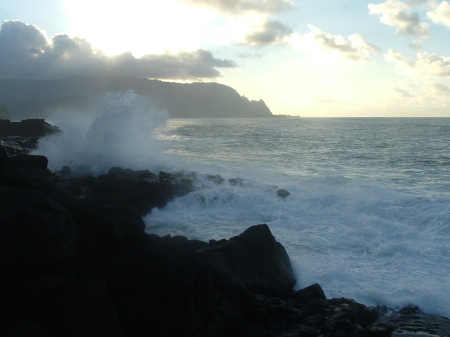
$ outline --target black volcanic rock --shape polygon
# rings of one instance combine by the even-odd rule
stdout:
[[[31,138],[37,138],[49,135],[60,132],[59,128],[53,126],[48,123],[43,119],[26,119],[19,122],[13,122],[9,120],[0,119],[0,138],[2,137],[17,136]]]
[[[289,258],[283,246],[276,242],[267,225],[263,224],[248,229],[240,235],[203,249],[199,251],[201,258],[209,267],[218,269],[219,273],[227,274],[233,278],[251,291],[275,295],[285,294],[291,291],[295,284],[295,282]]]
[[[48,123],[43,119],[33,119],[23,120],[19,122],[12,122],[9,120],[0,119],[0,144],[9,156],[27,154],[31,151],[37,148],[39,139],[40,138],[52,135],[61,132],[59,128]]]
[[[43,193],[35,190],[19,189],[8,187],[0,187],[0,244],[0,274],[4,276],[9,275],[25,275],[39,272],[45,270],[62,268],[64,265],[75,261],[78,250],[78,232],[69,212]]]

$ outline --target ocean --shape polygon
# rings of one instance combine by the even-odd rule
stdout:
[[[427,313],[450,317],[450,118],[310,118],[284,117],[241,119],[167,119],[167,113],[155,110],[136,94],[128,94],[108,96],[92,118],[64,116],[52,122],[64,130],[65,134],[43,140],[37,152],[48,156],[50,169],[56,170],[68,164],[80,172],[103,173],[112,165],[138,169],[195,172],[199,182],[196,191],[174,200],[162,209],[155,209],[145,217],[146,232],[161,235],[183,235],[189,238],[204,240],[228,238],[239,234],[251,225],[267,223],[276,238],[287,250],[297,277],[297,289],[318,282],[328,297],[349,297],[367,305],[375,305],[398,309],[407,305],[416,305]],[[291,194],[284,199],[277,195],[277,189],[285,189]],[[208,175],[221,175],[223,183],[208,179]]]

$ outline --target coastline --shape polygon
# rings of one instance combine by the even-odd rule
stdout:
[[[2,204],[2,224],[4,257],[1,261],[3,291],[0,299],[4,308],[0,327],[6,335],[26,331],[30,332],[43,331],[43,335],[81,335],[142,336],[152,333],[161,336],[320,336],[362,336],[386,336],[412,333],[418,320],[424,322],[419,332],[436,333],[436,321],[441,322],[443,336],[448,335],[444,328],[447,320],[422,314],[417,308],[408,308],[396,315],[386,316],[380,308],[367,307],[350,299],[326,299],[319,285],[315,284],[298,291],[292,291],[294,281],[288,257],[283,246],[275,241],[267,225],[255,225],[236,237],[217,241],[203,242],[180,237],[161,237],[145,234],[141,217],[154,207],[162,207],[171,199],[193,190],[192,176],[114,168],[104,175],[97,177],[75,177],[68,167],[53,173],[47,169],[48,160],[44,157],[21,153],[12,155],[2,146],[0,158]]]

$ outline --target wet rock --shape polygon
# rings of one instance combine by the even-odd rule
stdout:
[[[282,189],[278,189],[277,192],[277,196],[284,199],[285,198],[289,196],[290,196],[290,192],[286,191],[288,190]]]
[[[428,337],[435,337],[450,336],[450,319],[443,317],[425,314],[417,307],[413,306],[409,306],[397,311],[392,311],[387,315],[383,316],[378,323],[372,327],[381,330],[383,327],[392,331],[392,336],[399,337],[419,336]],[[384,311],[387,312],[386,308]]]
[[[225,180],[223,180],[225,179],[221,177],[223,176],[217,175],[207,175],[207,180],[208,180],[218,185],[219,185],[223,184]]]
[[[260,292],[270,294],[282,294],[292,290],[295,282],[289,258],[284,248],[280,243],[276,242],[267,225],[264,224],[251,227],[238,236],[232,238],[225,242],[217,244],[201,250],[201,258],[212,268],[221,268],[223,272],[232,275],[247,288],[253,292]]]
[[[176,197],[183,196],[195,190],[196,174],[192,172],[190,173],[181,172],[173,173],[160,172],[159,177],[160,183],[164,194],[167,200],[171,200]]]
[[[31,138],[36,137],[36,138],[45,136],[61,132],[59,128],[48,123],[43,119],[29,119],[23,120],[19,122],[11,122],[10,120],[0,119],[0,137],[17,136]]]
[[[38,138],[34,137],[30,138],[17,136],[11,136],[7,137],[0,137],[0,143],[6,150],[9,156],[23,154],[27,154],[38,147]]]
[[[312,285],[303,289],[301,289],[295,292],[293,296],[303,302],[307,302],[314,299],[320,299],[325,300],[326,298],[324,293],[320,285],[316,283]]]
[[[241,188],[244,184],[244,180],[240,178],[232,178],[228,180],[229,184],[232,186],[241,186]]]
[[[116,167],[110,169],[108,174],[102,175],[93,180],[92,190],[94,196],[103,198],[104,202],[112,205],[126,207],[131,209],[142,216],[148,213],[154,207],[163,207],[167,201],[160,184],[158,176],[146,170],[140,171],[135,171]]]

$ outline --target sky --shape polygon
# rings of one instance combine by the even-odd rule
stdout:
[[[216,82],[230,86],[251,100],[263,99],[274,114],[299,115],[305,117],[450,117],[450,2],[431,0],[394,0],[365,2],[360,0],[156,0],[2,0],[0,7],[0,78],[62,78],[76,75],[99,74],[140,77],[183,82]]]

